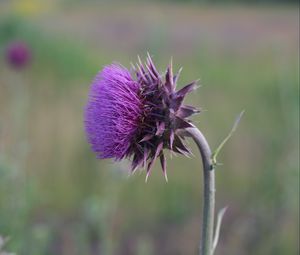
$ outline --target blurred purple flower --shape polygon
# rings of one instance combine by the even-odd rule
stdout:
[[[185,96],[190,92],[196,88],[196,81],[192,82],[176,92],[176,85],[180,71],[177,75],[173,76],[172,71],[172,62],[169,66],[164,77],[159,73],[154,65],[150,56],[148,55],[147,62],[144,66],[140,60],[138,65],[132,68],[137,78],[133,78],[131,73],[125,68],[117,64],[113,64],[105,67],[102,71],[98,73],[91,86],[89,98],[85,111],[85,128],[89,142],[99,158],[114,158],[118,160],[125,158],[131,159],[132,163],[132,172],[141,167],[145,167],[147,172],[146,179],[147,180],[156,159],[160,158],[161,165],[167,181],[166,166],[166,161],[163,149],[168,149],[177,153],[185,155],[189,155],[190,151],[184,143],[183,138],[177,130],[193,127],[187,117],[199,112],[196,108],[182,104]]]
[[[9,44],[6,50],[6,58],[8,63],[14,68],[18,70],[24,68],[29,62],[31,58],[31,52],[29,48],[25,42],[17,41],[18,42],[13,42]]]

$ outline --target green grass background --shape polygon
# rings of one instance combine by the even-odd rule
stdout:
[[[299,81],[298,36],[299,30],[297,6],[201,5],[196,3],[152,2],[129,2],[99,3],[92,1],[28,1],[0,2],[0,232],[0,236],[11,238],[4,248],[19,255],[90,255],[98,254],[105,255],[180,255],[195,254],[200,236],[202,193],[202,167],[195,146],[191,143],[195,156],[190,159],[182,157],[168,158],[169,184],[165,182],[159,166],[155,166],[148,184],[144,183],[145,171],[128,178],[128,164],[97,160],[87,144],[83,128],[83,109],[86,102],[89,87],[94,75],[105,65],[117,60],[128,67],[139,55],[144,58],[148,50],[161,70],[163,72],[172,55],[175,69],[184,66],[179,86],[200,77],[202,86],[188,98],[188,102],[206,110],[192,119],[206,136],[212,147],[216,148],[229,131],[238,113],[245,108],[245,114],[237,131],[222,151],[219,160],[224,164],[216,169],[217,187],[217,209],[228,206],[221,232],[221,238],[216,254],[233,255],[298,254],[299,215]],[[24,40],[30,45],[33,54],[31,65],[20,73],[10,69],[4,58],[5,48],[12,40]]]

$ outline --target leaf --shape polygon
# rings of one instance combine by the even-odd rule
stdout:
[[[229,133],[217,148],[214,152],[213,152],[211,157],[213,166],[216,166],[217,164],[217,157],[219,153],[226,143],[231,137],[236,130],[241,119],[245,111],[244,109],[237,117],[231,130]]]
[[[217,246],[219,238],[221,226],[223,218],[227,210],[227,207],[222,208],[218,213],[217,218],[217,220],[216,227],[214,235],[212,251],[212,254],[214,254],[214,252]]]

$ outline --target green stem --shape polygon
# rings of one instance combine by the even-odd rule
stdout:
[[[204,184],[204,198],[203,211],[202,232],[202,236],[200,242],[199,255],[213,255],[213,246],[214,224],[215,197],[215,173],[212,162],[211,158],[212,154],[209,146],[204,136],[200,131],[200,130],[195,127],[193,128],[187,128],[185,135],[191,137],[195,142],[201,154],[203,166]]]

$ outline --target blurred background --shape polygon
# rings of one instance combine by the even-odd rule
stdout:
[[[299,48],[298,1],[237,1],[232,0],[198,1],[118,1],[26,0],[10,1],[0,0],[0,237],[9,239],[2,249],[18,255],[154,255],[178,255],[195,254],[199,241],[202,210],[202,166],[196,148],[191,142],[195,157],[190,159],[182,157],[168,158],[169,183],[165,183],[160,167],[156,165],[149,182],[145,184],[145,171],[128,177],[128,162],[98,161],[87,144],[83,127],[83,111],[91,81],[95,75],[104,65],[117,61],[128,67],[149,51],[162,73],[173,55],[174,70],[184,67],[179,86],[195,79],[201,78],[201,88],[188,97],[188,102],[206,110],[192,119],[206,136],[212,148],[216,148],[229,131],[237,114],[245,108],[246,112],[237,131],[222,151],[219,160],[224,165],[217,167],[217,211],[225,206],[229,207],[224,219],[220,241],[216,254],[229,255],[287,255],[298,254],[299,222]],[[14,41],[26,44],[30,53],[28,64],[18,69],[7,61],[7,50]]]

